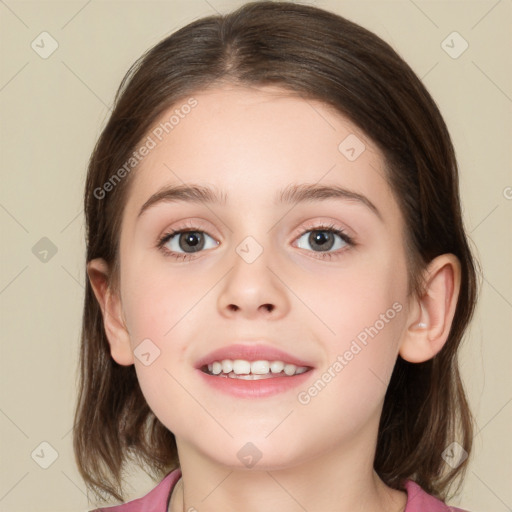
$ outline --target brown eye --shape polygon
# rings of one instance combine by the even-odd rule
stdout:
[[[319,228],[309,230],[304,232],[299,239],[298,247],[308,249],[308,243],[312,251],[317,252],[323,252],[341,249],[348,245],[352,245],[351,239],[343,231],[333,228]],[[300,241],[304,239],[307,241]]]
[[[177,230],[166,234],[159,241],[158,246],[167,254],[177,255],[177,257],[186,258],[187,254],[190,254],[202,251],[202,250],[212,248],[218,245],[218,242],[204,232],[199,230]]]
[[[199,251],[203,249],[205,244],[204,234],[198,231],[189,231],[177,235],[180,249],[186,252],[195,252]]]

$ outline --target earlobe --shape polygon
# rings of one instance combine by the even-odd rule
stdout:
[[[87,271],[90,282],[97,300],[102,311],[104,328],[110,346],[112,358],[120,365],[130,365],[134,363],[133,353],[131,349],[130,339],[123,312],[120,297],[112,292],[108,284],[109,269],[105,260],[99,258],[90,261],[87,265]]]
[[[448,338],[456,308],[460,287],[460,262],[454,254],[443,254],[432,260],[425,271],[424,288],[422,296],[411,299],[413,305],[409,308],[408,323],[401,342],[399,353],[402,358],[413,363],[423,362],[432,358],[442,349]]]

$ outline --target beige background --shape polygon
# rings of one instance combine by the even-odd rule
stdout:
[[[1,52],[0,86],[2,181],[0,196],[0,223],[2,231],[0,284],[1,320],[0,456],[2,463],[0,487],[0,511],[84,511],[90,508],[73,459],[71,430],[84,277],[84,236],[82,198],[87,159],[107,117],[114,93],[129,65],[148,48],[179,27],[201,16],[224,12],[244,2],[231,0],[147,1],[101,1],[36,2],[0,0]],[[510,150],[512,95],[510,64],[512,1],[320,1],[309,2],[332,10],[370,29],[394,46],[422,79],[440,107],[451,132],[461,168],[461,191],[467,229],[481,259],[483,270],[481,301],[462,352],[462,370],[479,428],[475,438],[475,451],[461,496],[451,503],[476,512],[503,512],[512,510],[512,441],[511,322],[512,314],[511,235],[512,181]],[[455,30],[470,44],[467,50],[455,60],[440,45]],[[58,42],[58,49],[45,60],[30,45],[45,30]],[[146,493],[154,484],[140,471],[130,477],[132,498]],[[32,251],[42,237],[49,238],[58,251],[43,263]],[[53,449],[59,456],[46,470],[39,465],[52,462]],[[454,39],[453,48],[461,49],[462,40]]]

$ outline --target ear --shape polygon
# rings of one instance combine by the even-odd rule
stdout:
[[[425,271],[424,280],[425,285],[422,296],[413,298],[409,311],[406,328],[400,345],[399,354],[403,359],[413,363],[424,362],[434,357],[443,347],[448,337],[455,312],[460,288],[461,271],[459,259],[454,254],[443,254],[432,260]]]
[[[131,349],[129,333],[125,321],[120,298],[118,295],[113,293],[108,284],[109,269],[105,260],[99,258],[90,261],[87,265],[87,272],[92,288],[102,310],[103,320],[106,335],[110,346],[112,358],[120,365],[130,365],[134,363],[134,357]]]

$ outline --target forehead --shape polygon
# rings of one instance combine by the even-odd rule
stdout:
[[[201,91],[179,101],[160,116],[144,138],[152,147],[136,168],[127,207],[133,215],[155,191],[164,185],[192,183],[210,184],[218,190],[226,193],[230,203],[237,206],[247,205],[248,198],[275,203],[274,191],[282,189],[291,183],[335,183],[382,200],[392,199],[384,174],[384,162],[380,152],[370,139],[355,125],[331,107],[319,101],[307,99],[277,87],[251,88],[229,85],[205,91]]]

